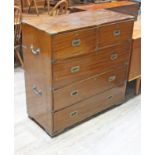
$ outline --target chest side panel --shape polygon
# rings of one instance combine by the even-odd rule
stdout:
[[[23,41],[23,47],[24,45],[23,53],[24,59],[25,81],[26,91],[27,109],[28,115],[41,125],[44,129],[51,133],[52,129],[52,123],[51,119],[52,117],[51,113],[52,107],[52,95],[51,91],[52,77],[52,68],[51,63],[48,62],[51,60],[52,47],[51,46],[51,37],[47,34],[32,27],[28,25],[24,24],[22,25]]]
[[[131,55],[130,66],[129,70],[129,74],[128,81],[134,80],[134,79],[138,78],[141,74],[141,38],[140,38],[133,40]]]

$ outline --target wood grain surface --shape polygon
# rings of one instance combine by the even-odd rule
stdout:
[[[88,27],[94,27],[98,25],[113,23],[122,21],[127,20],[134,20],[134,17],[132,16],[114,12],[109,10],[96,10],[94,11],[87,11],[79,12],[71,14],[58,16],[59,17],[54,17],[46,16],[46,18],[43,16],[38,17],[34,18],[31,19],[31,18],[26,19],[26,17],[23,21],[23,24],[27,24],[37,28],[39,30],[44,31],[49,34],[54,35],[60,33],[62,33],[68,31],[76,30]]]
[[[125,85],[123,85],[119,87],[116,87],[98,95],[92,97],[86,100],[80,102],[80,103],[64,109],[64,110],[56,112],[54,116],[54,132],[59,132],[63,130],[63,129],[89,117],[96,113],[101,111],[111,106],[121,102],[124,98],[125,89]]]
[[[114,87],[118,87],[118,85],[123,84],[126,82],[127,74],[127,68],[125,67],[124,66],[123,69],[121,65],[121,69],[118,65],[117,67],[110,70],[106,72],[102,73],[99,74],[89,78],[82,81],[77,82],[60,89],[54,91],[54,110],[57,110],[66,107],[83,100],[87,98]]]
[[[67,128],[103,110],[116,104],[120,104],[123,100],[125,96],[125,92],[131,47],[131,39],[133,27],[134,17],[104,10],[100,10],[96,11],[86,11],[78,13],[56,17],[44,18],[40,16],[32,20],[23,21],[22,30],[23,28],[23,47],[25,75],[27,107],[27,111],[30,118],[31,118],[52,136],[55,136]],[[73,117],[77,115],[77,112],[79,117]]]

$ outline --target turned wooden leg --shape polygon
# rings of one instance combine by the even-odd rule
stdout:
[[[35,7],[37,15],[39,15],[38,6],[37,8],[36,0],[33,0],[34,2]]]
[[[135,90],[136,96],[138,94],[140,89],[141,77],[137,79],[136,80],[136,86]]]
[[[24,67],[24,64],[20,54],[18,50],[15,50],[15,52],[20,63],[22,68]]]
[[[30,3],[30,0],[27,0],[27,4],[29,7]]]
[[[45,0],[44,3],[44,10],[47,4],[47,0]]]
[[[50,4],[50,0],[47,0],[48,5],[47,3],[48,7],[48,13],[49,15],[49,10]]]
[[[23,0],[20,1],[21,5],[20,3],[21,7],[21,11],[23,12]]]
[[[31,7],[33,3],[33,0],[31,0],[29,4],[28,11],[29,14]]]

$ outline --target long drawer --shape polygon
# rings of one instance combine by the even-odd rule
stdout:
[[[102,49],[95,53],[90,54],[85,56],[75,58],[68,60],[62,61],[53,65],[53,85],[54,89],[57,89],[61,87],[72,83],[73,82],[84,79],[93,75],[103,72],[112,66],[115,66],[120,64],[124,65],[125,63],[129,61],[130,51],[130,42],[125,42],[125,43]]]
[[[53,37],[52,43],[53,45],[53,58],[56,60],[60,60],[68,58],[73,57],[84,54],[89,53],[95,50],[96,46],[96,28],[90,28],[88,29],[80,30],[71,32],[63,33],[64,34],[59,34]]]
[[[124,98],[125,89],[125,85],[121,85],[121,86],[113,88],[105,92],[92,97],[77,104],[71,106],[55,113],[54,114],[54,132],[59,132],[68,127],[74,125],[74,124],[83,120],[97,113],[98,112],[102,111],[107,108],[113,105],[120,103]]]
[[[126,79],[127,75],[127,67],[118,66],[106,72],[101,73],[84,80],[77,82],[58,90],[54,91],[54,110],[58,110],[64,108],[89,97],[104,91],[113,87],[117,87],[119,85],[124,83]]]
[[[99,33],[98,44],[99,48],[102,47],[109,45],[116,44],[114,43],[120,42],[126,40],[130,40],[132,38],[133,26],[133,22],[131,21],[127,21],[129,22],[124,22],[112,24],[110,24],[99,27]]]

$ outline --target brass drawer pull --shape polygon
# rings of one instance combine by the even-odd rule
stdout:
[[[107,99],[110,100],[114,97],[112,96],[108,96]]]
[[[71,92],[70,95],[73,96],[78,96],[79,92],[78,94],[78,90],[75,90]]]
[[[36,95],[41,96],[42,94],[43,93],[39,90],[37,88],[34,84],[32,87],[32,90]]]
[[[118,54],[117,53],[113,53],[110,58],[112,59],[110,60],[114,60],[118,58]]]
[[[80,66],[75,66],[71,68],[71,73],[75,73],[80,71]]]
[[[111,82],[115,80],[116,78],[115,74],[114,76],[110,76],[108,79],[109,82]]]
[[[114,36],[116,37],[120,35],[121,33],[121,31],[119,30],[114,30],[113,33]]]
[[[32,53],[32,54],[37,55],[40,53],[40,48],[34,48],[33,44],[32,46],[31,44],[30,49]]]
[[[72,40],[72,46],[75,47],[80,45],[81,44],[81,40],[79,39],[76,39]]]
[[[77,116],[78,115],[78,111],[72,111],[74,112],[70,112],[69,115],[71,117]]]

